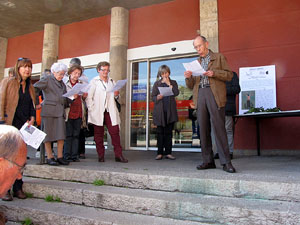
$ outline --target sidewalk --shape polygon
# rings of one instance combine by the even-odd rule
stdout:
[[[215,179],[252,180],[262,181],[293,182],[300,183],[300,155],[278,156],[238,156],[234,155],[232,162],[237,171],[235,174],[231,174],[224,172],[218,160],[216,160],[217,169],[213,169],[202,171],[197,171],[196,166],[201,163],[201,153],[179,152],[174,152],[173,154],[176,158],[176,160],[170,160],[166,159],[160,160],[154,160],[157,151],[138,151],[130,150],[124,151],[124,155],[129,161],[129,163],[118,163],[114,161],[114,156],[113,151],[106,151],[105,159],[105,163],[99,163],[97,159],[96,149],[91,149],[87,148],[86,153],[86,159],[80,159],[80,162],[73,162],[67,167],[70,168],[96,170],[105,170],[113,172],[120,172],[144,174],[159,175],[166,175],[182,177],[209,178]],[[30,158],[27,163],[30,164],[38,164],[40,160],[35,158],[35,149],[29,149],[28,154]]]

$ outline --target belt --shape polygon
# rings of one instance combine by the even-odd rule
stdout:
[[[200,88],[207,88],[211,86],[208,84],[201,84],[200,82],[199,87]]]

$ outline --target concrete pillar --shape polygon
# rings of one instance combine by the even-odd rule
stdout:
[[[57,62],[58,57],[58,53],[59,33],[59,26],[54,24],[45,24],[44,27],[44,33],[43,46],[42,61],[42,65],[41,72],[42,72],[46,69],[50,69],[52,64],[56,62]]]
[[[209,48],[213,50],[214,52],[218,52],[219,50],[218,28],[218,5],[217,0],[199,0],[200,12],[200,27],[199,34],[200,34],[206,37],[209,42]]]
[[[114,7],[111,9],[110,46],[110,75],[112,79],[116,81],[127,78],[127,60],[128,38],[128,34],[129,12],[127,9],[120,7]],[[126,99],[126,89],[127,88],[123,87],[120,92],[121,97],[119,101],[121,105],[121,111],[120,115],[121,121],[121,143],[123,147],[125,147],[126,133],[125,123],[126,119],[126,103],[125,105]]]
[[[0,79],[1,81],[4,76],[4,71],[6,63],[7,46],[8,41],[7,38],[0,37]]]

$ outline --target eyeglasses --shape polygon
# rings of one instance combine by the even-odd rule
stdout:
[[[28,60],[28,58],[22,57],[20,57],[19,59],[18,57],[18,61],[24,60]]]
[[[25,169],[26,163],[22,166],[13,161],[6,158],[3,158],[14,165],[18,167],[21,174],[23,173]]]
[[[101,71],[106,72],[110,72],[110,70],[108,69],[100,69]]]

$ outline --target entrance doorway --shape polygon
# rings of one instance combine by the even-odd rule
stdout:
[[[193,128],[193,121],[196,125],[197,123],[189,118],[189,110],[191,101],[192,90],[188,89],[185,84],[184,72],[185,70],[181,63],[190,62],[198,58],[194,56],[189,56],[187,57],[181,57],[169,59],[155,59],[139,61],[131,63],[131,72],[132,76],[131,83],[130,127],[130,149],[149,150],[157,150],[156,126],[153,124],[152,117],[153,108],[154,104],[151,98],[152,87],[157,79],[157,75],[158,69],[161,65],[165,65],[169,66],[171,71],[170,78],[177,81],[180,94],[176,98],[177,108],[179,120],[175,125],[175,128],[173,132],[173,151],[201,151],[199,147],[200,143],[197,133],[197,126]]]

